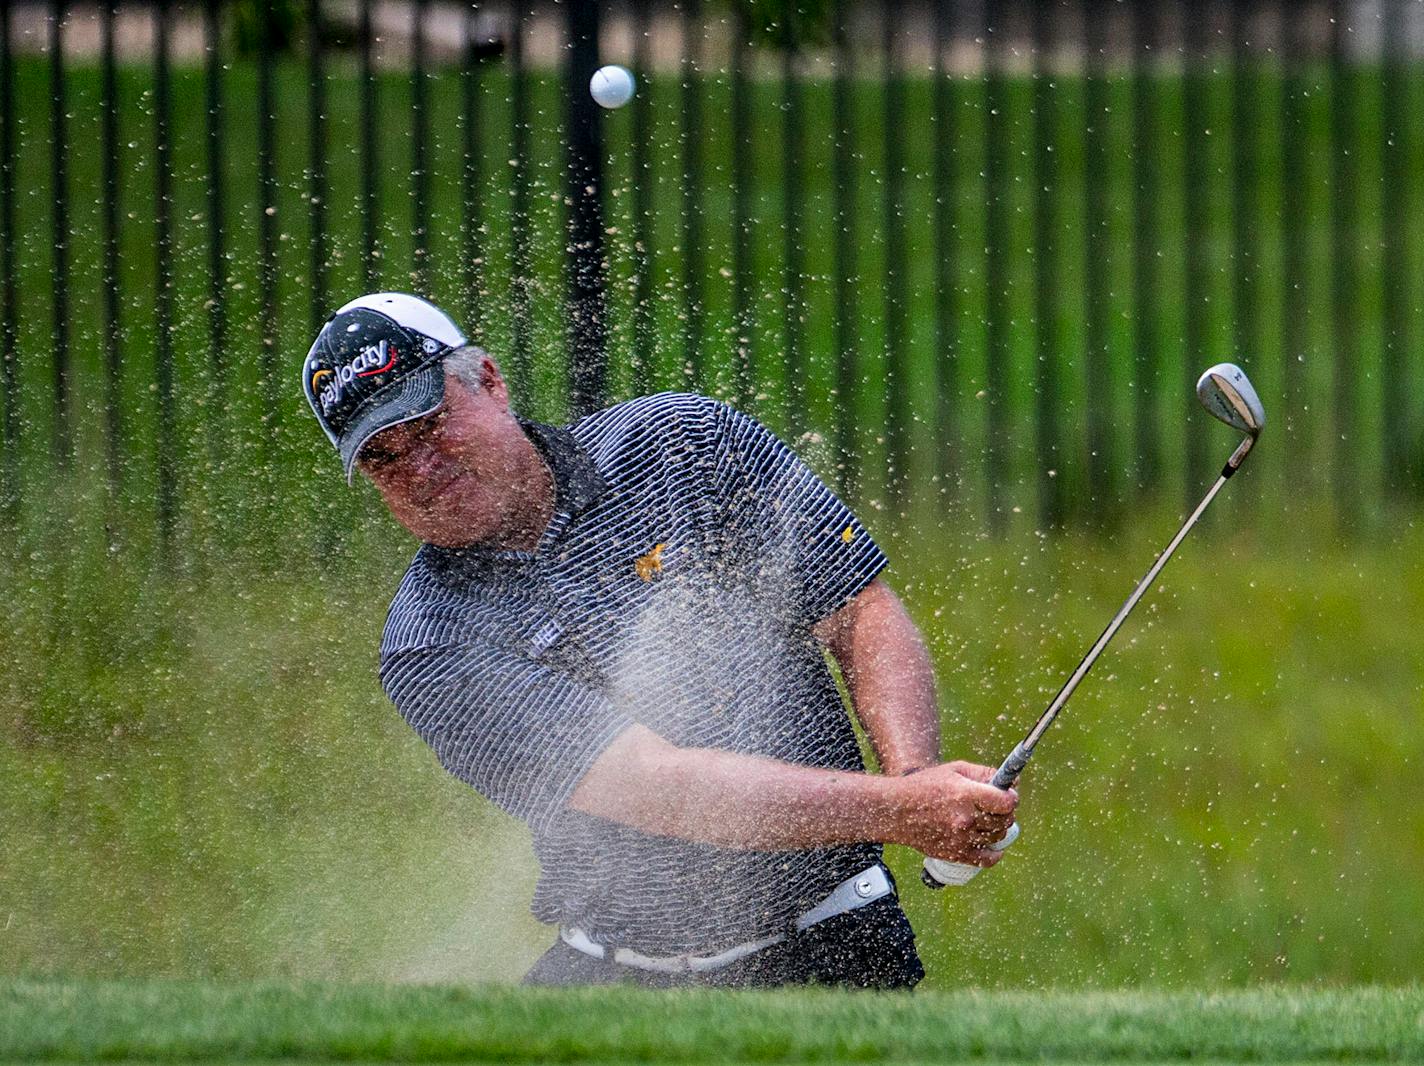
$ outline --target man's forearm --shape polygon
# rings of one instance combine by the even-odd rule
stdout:
[[[892,777],[805,767],[766,758],[712,749],[678,747],[636,724],[617,738],[586,773],[569,802],[573,809],[658,835],[747,850],[791,850],[858,842],[903,843],[927,854],[988,865],[998,858],[985,844],[999,838],[1007,828],[1017,796],[982,784],[992,770],[960,764],[937,765],[911,777]]]
[[[884,777],[799,766],[762,757],[705,748],[680,748],[663,741],[639,726],[621,736],[581,783],[570,803],[575,808],[653,833],[748,850],[782,850],[891,839],[899,803],[893,783]]]

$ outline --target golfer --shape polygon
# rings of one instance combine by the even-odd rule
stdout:
[[[661,394],[621,403],[558,428],[518,416],[497,366],[440,309],[414,296],[382,292],[348,302],[323,326],[302,368],[305,393],[347,473],[368,476],[398,522],[422,542],[392,602],[380,649],[380,680],[398,710],[448,770],[530,827],[541,870],[531,909],[558,937],[525,978],[528,983],[750,986],[816,983],[878,988],[912,987],[924,974],[880,846],[897,842],[938,857],[989,867],[1000,857],[985,845],[1006,833],[1019,797],[987,785],[991,767],[939,761],[938,717],[930,661],[915,626],[880,575],[887,560],[852,512],[769,430],[725,404],[697,395]],[[866,773],[856,734],[824,654],[834,658],[882,772]]]

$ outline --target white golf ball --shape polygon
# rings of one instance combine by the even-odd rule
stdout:
[[[620,65],[606,65],[596,71],[590,81],[590,92],[595,101],[604,108],[613,109],[621,107],[632,98],[636,85],[634,77],[630,71]]]

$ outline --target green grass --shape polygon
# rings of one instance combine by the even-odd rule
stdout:
[[[0,1061],[242,1061],[775,1063],[1000,1061],[1113,1062],[1405,1062],[1424,1058],[1424,994],[1418,987],[1333,990],[1284,988],[1225,993],[1024,993],[853,994],[817,990],[768,993],[652,992],[631,989],[529,990],[480,987],[398,987],[275,983],[220,985],[185,982],[7,982],[0,983]]]
[[[526,912],[535,869],[524,830],[446,774],[385,701],[375,679],[375,650],[386,605],[411,543],[388,523],[363,531],[346,554],[274,575],[234,568],[168,581],[105,564],[3,568],[0,602],[10,649],[0,688],[0,807],[6,811],[5,862],[0,865],[0,968],[10,973],[461,981],[516,978],[550,940]],[[1302,530],[1287,542],[1221,531],[1187,543],[1081,690],[1023,781],[1025,835],[1001,866],[963,891],[931,893],[917,885],[915,854],[890,849],[934,987],[1193,987],[1271,982],[1398,983],[1415,979],[1423,952],[1424,814],[1408,795],[1424,756],[1417,632],[1424,623],[1424,544],[1417,529],[1386,545],[1345,548]],[[1014,744],[1176,525],[1164,513],[1113,536],[993,541],[963,530],[915,540],[879,530],[895,560],[892,576],[928,636],[940,678],[947,753],[993,761]]]

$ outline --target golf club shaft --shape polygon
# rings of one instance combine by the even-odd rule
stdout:
[[[1060,689],[1030,731],[1003,762],[990,782],[1002,790],[1012,787],[1032,754],[1038,741],[1051,724],[1121,626],[1230,476],[1224,472],[1211,487],[1171,540]]]
[[[1123,623],[1212,501],[1241,464],[1255,440],[1249,437],[1242,441],[1224,467],[1219,477],[1185,521],[1063,685],[1030,731],[1002,762],[989,783],[1005,791],[1013,786],[1032,755],[1036,745]],[[921,876],[926,886],[938,888],[946,884],[931,871],[937,866],[945,873],[952,864],[927,858]]]

